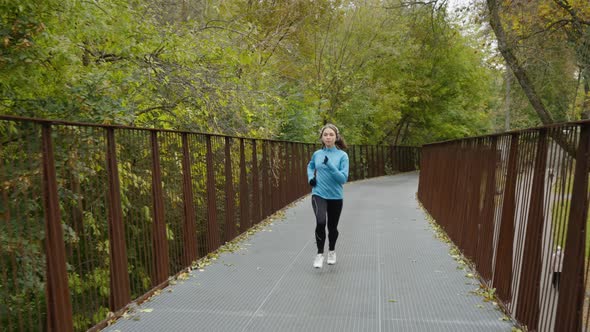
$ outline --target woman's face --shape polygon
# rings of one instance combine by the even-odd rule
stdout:
[[[336,135],[335,131],[330,128],[326,128],[322,133],[322,137],[321,139],[324,145],[329,148],[333,147],[335,144],[336,139]]]

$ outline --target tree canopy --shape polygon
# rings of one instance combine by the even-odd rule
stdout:
[[[225,0],[67,1],[0,0],[0,76],[0,113],[100,123],[112,123],[256,137],[309,141],[316,140],[316,129],[326,122],[335,122],[352,144],[421,144],[429,142],[488,133],[501,129],[497,121],[503,98],[502,68],[491,47],[481,47],[489,41],[479,28],[485,20],[465,26],[466,17],[450,12],[445,1],[419,2],[392,0],[337,0],[243,1]],[[518,56],[527,56],[534,79],[548,82],[539,90],[556,119],[569,119],[565,106],[570,105],[576,90],[577,54],[570,41],[585,33],[572,23],[565,39],[535,38],[538,48]],[[551,13],[555,6],[542,11],[538,24],[557,26],[561,16]],[[530,33],[533,23],[511,19],[515,32]],[[558,84],[566,72],[571,78],[567,84]],[[562,11],[560,15],[571,19],[576,12]],[[560,50],[565,47],[569,56],[565,60]],[[550,14],[555,16],[552,21],[541,21]],[[549,71],[543,65],[548,61],[552,64]]]
[[[572,0],[511,1],[486,0],[486,7],[483,12],[487,17],[498,43],[498,48],[521,88],[512,92],[517,100],[526,97],[527,103],[520,107],[521,113],[535,114],[524,118],[522,126],[529,126],[541,123],[546,124],[590,117],[590,8],[587,1]]]

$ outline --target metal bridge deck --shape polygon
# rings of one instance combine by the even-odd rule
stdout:
[[[472,293],[478,285],[477,280],[466,276],[470,272],[457,268],[458,264],[449,254],[449,246],[436,238],[416,200],[419,173],[408,173],[345,184],[344,206],[339,226],[340,235],[336,249],[338,261],[336,265],[326,265],[321,269],[313,269],[312,264],[316,252],[314,232],[315,223],[309,195],[284,211],[286,216],[240,243],[239,251],[222,253],[216,261],[202,270],[194,270],[188,279],[179,281],[104,330],[112,332],[152,331],[383,331],[511,331],[514,322],[501,320],[505,315],[491,303]]]

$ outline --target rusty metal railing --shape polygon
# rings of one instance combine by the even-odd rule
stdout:
[[[590,242],[587,231],[589,186],[588,181],[590,146],[590,122],[578,122],[495,135],[433,144],[423,147],[418,197],[424,206],[462,252],[475,266],[481,278],[490,288],[494,288],[505,310],[531,331],[590,331],[588,297],[590,286],[588,278]]]
[[[0,116],[0,330],[5,331],[76,331],[95,330],[104,326],[112,313],[121,314],[132,300],[140,302],[168,283],[169,278],[183,272],[194,262],[310,191],[305,170],[310,156],[319,145],[117,126],[105,126]],[[396,147],[351,146],[348,152],[351,160],[350,181],[416,169],[419,153],[418,148]]]

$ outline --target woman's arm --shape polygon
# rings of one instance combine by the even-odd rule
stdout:
[[[314,153],[311,158],[311,159],[308,164],[307,169],[308,183],[314,177],[314,173],[316,168],[315,161],[314,163],[315,155],[316,154],[314,151]]]
[[[347,155],[346,154],[341,158],[340,159],[339,166],[337,167],[330,162],[326,163],[328,167],[330,170],[330,174],[332,174],[332,176],[339,184],[343,184],[347,182],[349,171],[349,160]]]

